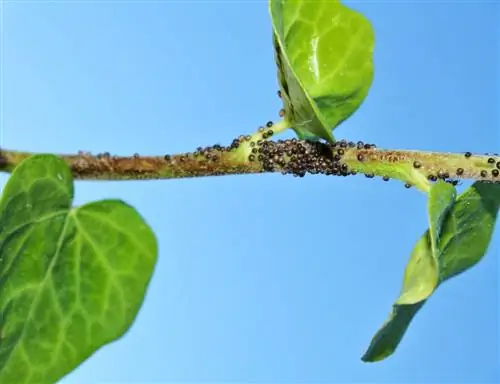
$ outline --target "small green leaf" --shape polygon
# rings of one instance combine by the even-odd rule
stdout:
[[[405,273],[405,284],[409,269],[415,269],[414,278],[424,280],[428,278],[428,269],[422,268],[418,270],[415,265],[424,260],[430,264],[429,260],[438,255],[438,268],[439,276],[438,285],[450,278],[472,267],[486,254],[493,232],[500,205],[500,185],[476,182],[462,194],[458,198],[454,205],[454,188],[436,186],[432,189],[429,199],[429,213],[431,229],[426,231],[416,244]],[[393,306],[391,314],[388,319],[374,337],[362,360],[366,362],[373,362],[382,360],[394,353],[412,319],[427,299],[422,295],[424,299],[408,305],[400,305],[400,299]],[[433,243],[437,245],[433,254]],[[406,302],[411,303],[411,299]]]
[[[273,26],[275,57],[278,69],[278,76],[287,120],[300,138],[317,137],[333,142],[332,130],[353,114],[359,107],[367,95],[373,79],[373,63],[374,33],[370,22],[361,14],[344,6],[337,0],[270,0],[270,12]]]
[[[412,305],[393,305],[391,313],[386,321],[383,325],[377,332],[373,338],[367,350],[361,359],[365,362],[375,362],[383,360],[393,354],[400,342],[413,318],[426,301],[422,301]]]
[[[36,155],[25,160],[14,170],[3,191],[0,208],[0,383],[54,383],[71,371],[102,346],[121,337],[131,326],[143,301],[157,258],[156,237],[134,208],[119,200],[101,200],[72,209],[73,181],[70,170],[62,160],[53,155]]]
[[[439,181],[432,186],[429,192],[428,203],[429,229],[429,236],[425,236],[425,241],[421,240],[414,249],[412,253],[408,264],[405,270],[403,288],[399,298],[397,299],[396,304],[402,305],[407,304],[413,304],[426,299],[434,292],[439,282],[440,259],[439,240],[442,224],[445,218],[454,204],[456,196],[456,190],[452,185],[443,181]]]

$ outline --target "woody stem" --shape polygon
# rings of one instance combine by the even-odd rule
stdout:
[[[301,176],[308,174],[322,174],[340,176],[346,176],[362,173],[371,178],[375,176],[399,180],[424,192],[428,191],[432,182],[441,179],[451,182],[460,179],[469,179],[490,182],[500,182],[500,156],[458,154],[401,150],[379,149],[367,144],[341,141],[334,144],[329,144],[292,139],[275,141],[268,140],[272,134],[265,136],[272,128],[250,136],[241,136],[229,146],[225,147],[218,145],[199,149],[194,152],[157,156],[112,156],[106,153],[95,155],[87,154],[59,155],[70,167],[75,178],[81,180],[148,180],[263,173],[268,172],[279,172]],[[16,166],[34,153],[5,150],[0,150],[0,172],[12,172]]]

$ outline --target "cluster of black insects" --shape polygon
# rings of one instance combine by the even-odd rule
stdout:
[[[286,140],[279,140],[275,142],[267,141],[257,142],[249,157],[249,161],[261,161],[264,171],[274,171],[278,170],[285,174],[290,174],[299,177],[303,177],[308,173],[341,176],[347,176],[357,174],[356,170],[351,170],[346,163],[342,161],[345,151],[349,148],[354,148],[368,150],[375,148],[375,144],[366,144],[362,142],[355,143],[342,140],[333,144],[328,144],[317,141],[300,141],[294,138]],[[376,175],[367,172],[366,176],[370,178]],[[363,161],[363,155],[359,154],[360,161]]]
[[[270,172],[277,171],[283,174],[290,174],[297,177],[302,177],[308,174],[319,174],[341,176],[357,175],[356,169],[350,169],[347,163],[342,161],[346,150],[353,149],[362,150],[357,155],[357,160],[362,163],[370,151],[377,147],[373,144],[368,144],[361,141],[356,142],[342,140],[332,144],[316,141],[291,139],[274,141],[266,140],[274,135],[273,128],[273,122],[269,121],[265,127],[260,127],[259,131],[261,138],[256,140],[252,135],[240,136],[234,140],[229,146],[216,145],[207,147],[198,147],[194,153],[182,155],[177,159],[181,162],[192,156],[199,161],[215,162],[223,152],[228,152],[239,148],[241,144],[247,142],[250,147],[249,162],[258,162],[262,167],[262,172]],[[460,184],[458,180],[452,176],[462,177],[465,172],[463,168],[457,168],[454,176],[447,171],[439,171],[435,174],[430,174],[426,177],[431,181],[442,180],[454,185]],[[495,178],[500,175],[500,161],[490,156],[487,161],[490,168],[491,175]],[[484,169],[479,172],[481,177],[485,178],[489,176],[489,171]],[[419,169],[423,164],[419,161],[414,161],[412,165],[415,169]],[[368,178],[374,178],[375,173],[363,173]],[[464,157],[471,158],[472,152],[466,152]],[[286,112],[281,109],[279,114],[282,118]],[[383,181],[389,181],[389,176],[382,176]],[[166,155],[164,160],[170,160],[172,156]],[[406,183],[405,187],[410,188],[412,184]],[[280,91],[277,95],[281,97]]]
[[[351,169],[343,158],[346,152],[352,149],[357,149],[356,161],[363,162],[370,157],[370,151],[377,147],[373,144],[341,140],[332,144],[323,142],[293,139],[270,141],[266,140],[274,135],[273,122],[269,121],[266,126],[259,128],[259,138],[256,139],[255,135],[242,135],[232,141],[231,145],[223,146],[218,144],[206,147],[198,147],[195,152],[174,156],[164,155],[164,160],[182,163],[194,159],[199,166],[214,164],[223,156],[224,152],[231,152],[237,149],[243,144],[247,145],[250,150],[247,160],[257,165],[261,172],[280,172],[285,175],[289,174],[300,178],[308,174],[319,174],[341,176],[357,175],[356,169]],[[434,182],[438,180],[442,180],[454,185],[460,184],[458,180],[453,177],[461,178],[467,175],[465,170],[459,167],[452,173],[442,170],[427,175],[428,180]],[[500,154],[484,154],[488,156],[486,167],[479,172],[479,176],[488,179],[490,175],[500,181]],[[423,164],[416,159],[411,165],[416,169],[422,168]],[[110,157],[109,153],[96,155],[98,159]],[[375,178],[375,173],[363,173],[368,178]],[[463,155],[467,158],[472,157],[472,152],[467,152]],[[285,117],[285,112],[282,108],[279,113],[280,117]],[[390,180],[389,176],[381,176],[384,181]],[[410,188],[412,184],[406,183],[405,187]],[[134,154],[134,158],[139,158],[139,154]],[[214,169],[211,174],[218,174]],[[278,97],[282,96],[278,90]]]
[[[265,127],[260,127],[259,132],[262,138],[256,140],[249,135],[237,137],[229,146],[216,145],[207,147],[199,147],[194,153],[182,155],[176,159],[182,162],[192,156],[199,161],[216,162],[223,152],[229,152],[238,148],[244,143],[248,143],[250,150],[248,157],[249,162],[256,162],[260,164],[263,172],[271,172],[276,171],[298,177],[302,177],[308,174],[319,174],[339,176],[357,175],[357,171],[349,167],[347,163],[342,160],[346,151],[352,149],[358,149],[357,160],[362,163],[372,150],[377,147],[373,144],[341,140],[333,144],[315,141],[292,139],[273,141],[266,140],[275,134],[272,129],[274,123],[268,122]],[[460,182],[452,176],[462,177],[464,173],[464,168],[457,168],[454,176],[446,171],[439,171],[435,174],[427,175],[429,181],[443,180],[455,186]],[[489,157],[487,161],[489,167],[494,167],[490,172],[493,177],[500,177],[500,159],[496,160],[494,157]],[[423,164],[419,161],[414,161],[412,165],[415,169],[419,169]],[[488,170],[481,170],[480,174],[483,178],[488,176]],[[375,173],[363,173],[368,178],[375,178]],[[464,156],[469,159],[473,154],[467,151]],[[172,156],[166,155],[164,160],[171,160]],[[390,177],[382,176],[383,181],[388,181]],[[411,184],[406,183],[405,187],[410,188]]]
[[[493,157],[489,157],[487,161],[488,165],[493,166],[497,166],[491,170],[491,175],[496,178],[500,176],[500,159],[496,159]],[[480,172],[480,176],[484,178],[488,176],[488,171],[486,170],[481,170]],[[470,152],[466,152],[465,155],[466,158],[470,158],[473,154]],[[500,155],[496,153],[492,154],[485,153],[487,154],[484,155],[490,156],[494,156],[499,157]],[[463,169],[459,168],[458,170],[457,168],[457,174],[459,174],[459,170],[460,170],[460,174],[463,174]]]

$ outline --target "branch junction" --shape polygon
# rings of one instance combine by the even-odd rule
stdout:
[[[461,154],[379,149],[374,145],[361,142],[350,142],[342,140],[333,144],[293,139],[273,141],[268,140],[275,132],[271,122],[266,128],[262,128],[254,135],[240,136],[227,146],[216,145],[181,154],[157,156],[141,156],[137,154],[127,157],[113,156],[107,152],[95,155],[83,152],[73,155],[60,155],[71,169],[75,179],[88,180],[140,180],[167,179],[275,172],[302,177],[308,174],[320,174],[345,177],[361,173],[370,178],[378,176],[385,180],[394,179],[401,180],[408,187],[414,186],[423,191],[428,191],[432,182],[440,179],[455,184],[461,179],[470,179],[488,182],[500,182],[500,158],[498,154],[473,155],[469,152]],[[0,150],[0,171],[11,172],[22,161],[33,154],[28,152]]]

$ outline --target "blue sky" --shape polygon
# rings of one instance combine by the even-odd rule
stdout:
[[[386,183],[379,179],[309,176],[302,179],[272,174],[151,182],[77,182],[75,205],[102,198],[121,198],[135,206],[157,233],[161,254],[141,313],[125,337],[97,352],[61,383],[274,382],[404,383],[499,382],[499,229],[495,233],[488,255],[477,267],[442,286],[417,316],[395,355],[382,363],[366,365],[359,360],[399,292],[403,271],[412,247],[426,227],[425,196],[394,181]],[[241,133],[250,133],[270,119],[275,121],[280,107],[267,6],[265,1],[126,1],[6,1],[3,6],[3,85],[2,147],[40,152],[109,151],[116,154],[160,154],[194,150],[198,145],[225,144]],[[491,2],[358,2],[350,3],[372,21],[376,32],[375,79],[370,94],[358,112],[337,130],[337,137],[376,143],[379,147],[447,151],[499,152],[499,70],[500,4]]]

